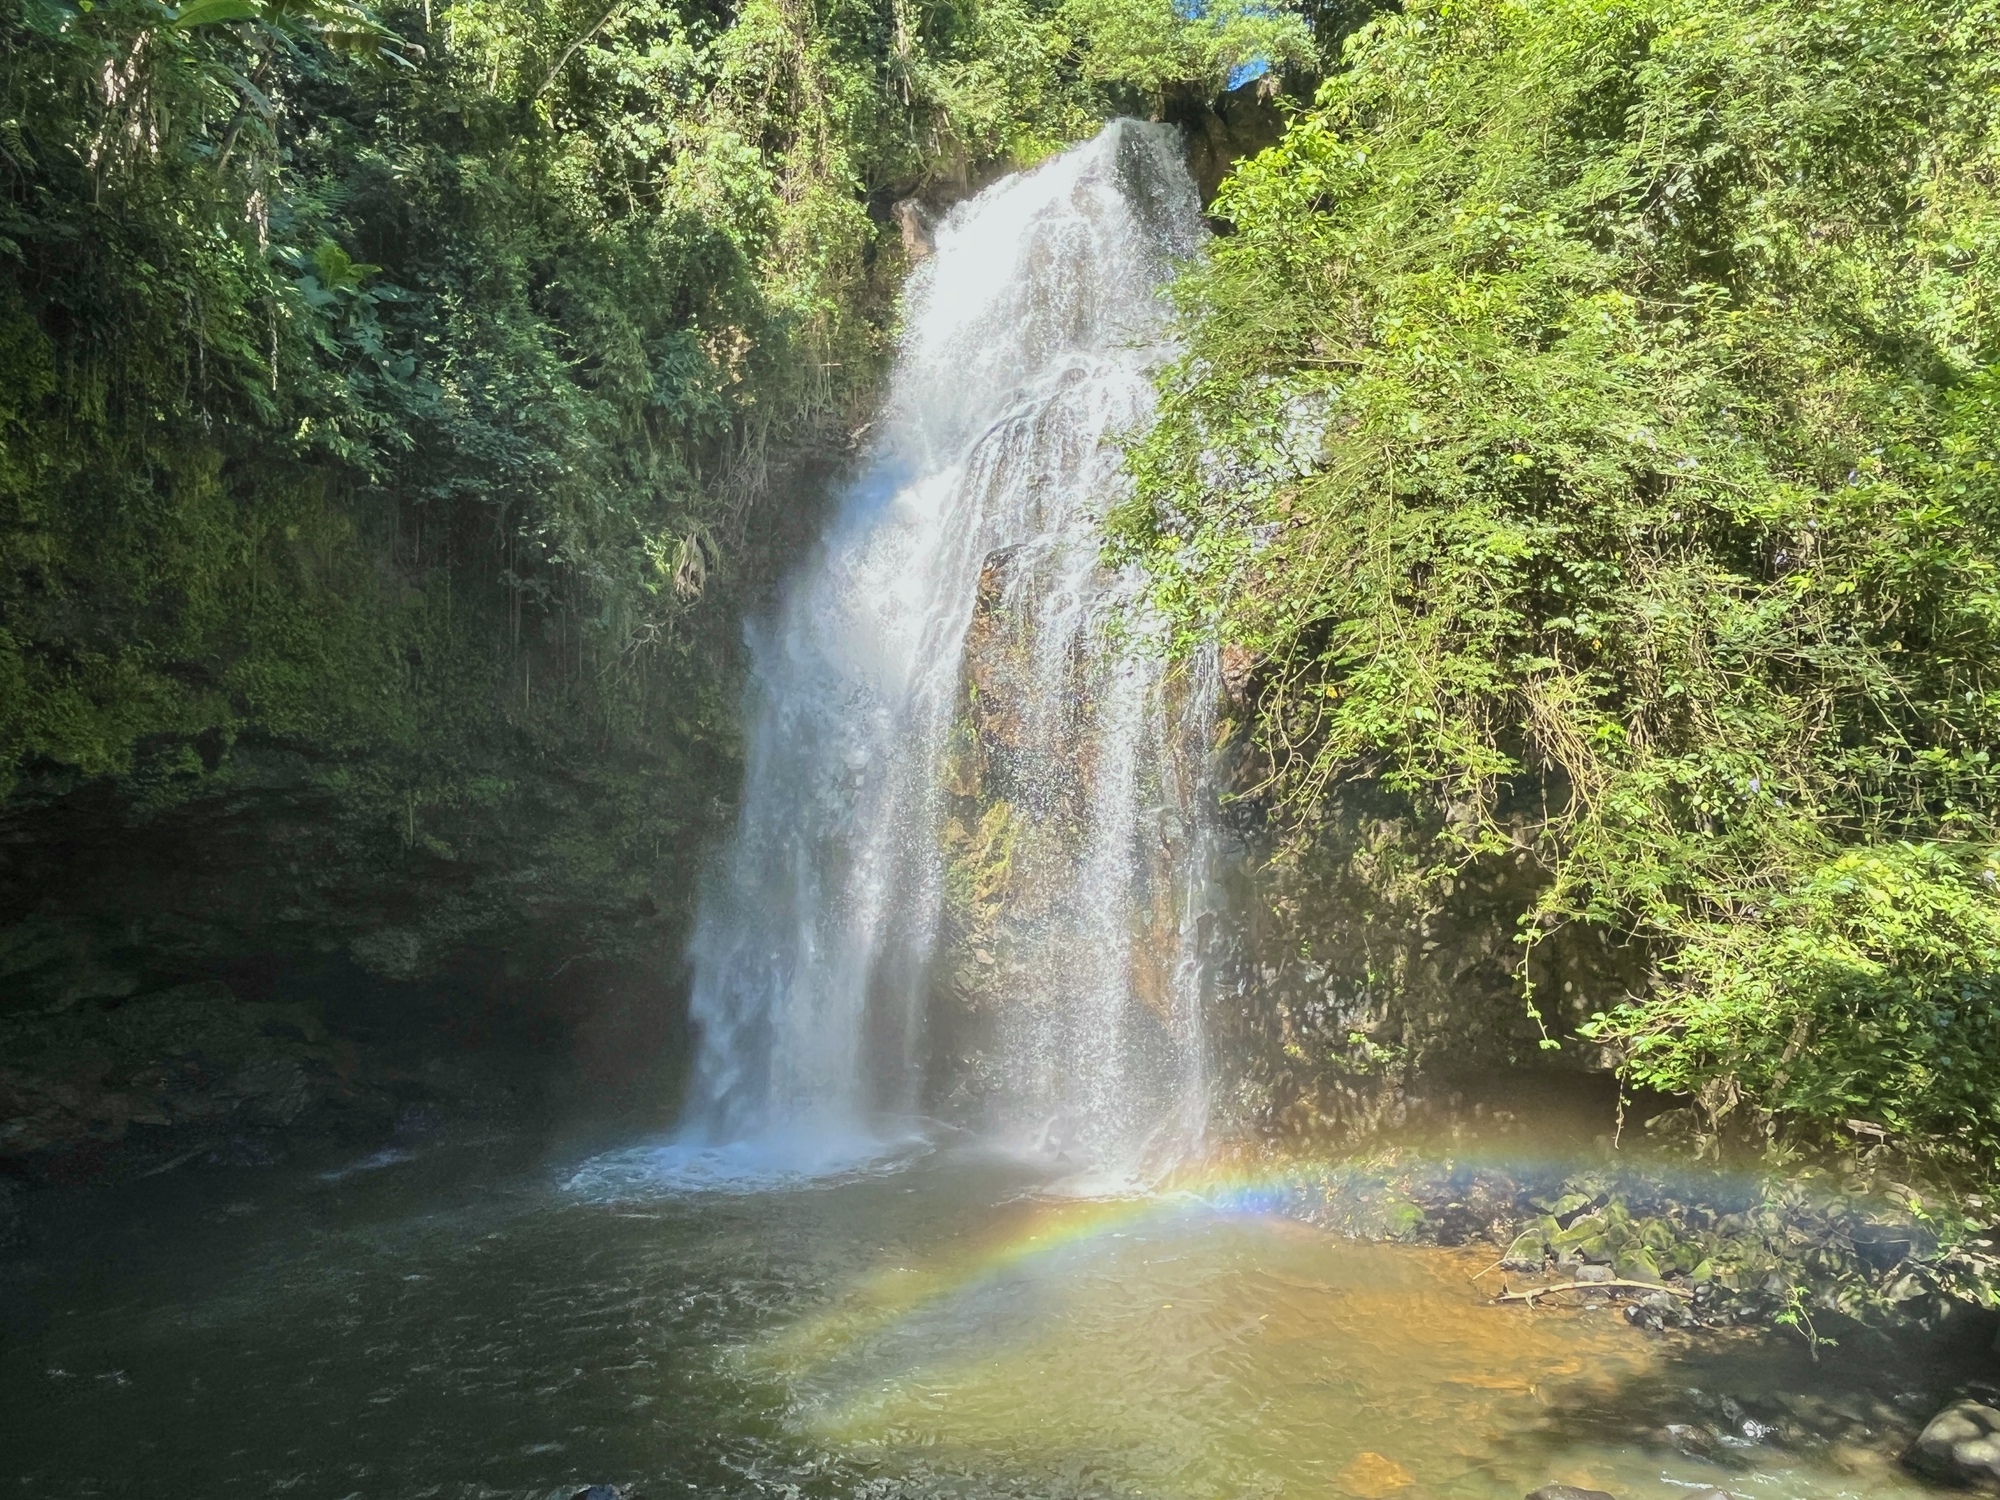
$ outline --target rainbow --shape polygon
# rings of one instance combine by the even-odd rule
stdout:
[[[1561,1183],[1583,1166],[1573,1157],[1523,1157],[1471,1150],[1436,1156],[1392,1155],[1360,1160],[1300,1159],[1258,1162],[1224,1158],[1182,1166],[1145,1191],[1098,1197],[1042,1193],[1004,1204],[987,1232],[926,1263],[884,1267],[862,1279],[833,1307],[786,1327],[760,1348],[761,1358],[797,1373],[925,1309],[1086,1245],[1180,1219],[1269,1218],[1352,1229],[1357,1209],[1365,1217],[1370,1205],[1402,1203],[1395,1180],[1406,1173],[1471,1168],[1502,1169],[1514,1181]],[[1756,1180],[1747,1175],[1634,1161],[1626,1170],[1656,1186],[1672,1183],[1677,1193],[1705,1201],[1756,1195]]]

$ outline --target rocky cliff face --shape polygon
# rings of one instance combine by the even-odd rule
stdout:
[[[1237,961],[1210,1023],[1219,1053],[1232,1059],[1230,1109],[1241,1122],[1269,1132],[1324,1137],[1362,1136],[1420,1114],[1538,1079],[1564,1090],[1578,1082],[1610,1112],[1609,1057],[1573,1034],[1576,1024],[1652,982],[1651,955],[1639,944],[1618,944],[1599,932],[1548,933],[1525,961],[1535,1006],[1528,1006],[1519,916],[1532,903],[1537,873],[1525,848],[1480,859],[1444,879],[1427,878],[1441,827],[1416,815],[1402,798],[1365,780],[1338,790],[1296,853],[1278,856],[1254,797],[1238,804],[1245,855],[1232,876]],[[1255,784],[1246,762],[1240,784]]]
[[[1278,80],[1267,74],[1251,80],[1213,99],[1192,96],[1168,100],[1167,118],[1181,127],[1188,140],[1189,167],[1204,205],[1212,201],[1222,182],[1237,162],[1275,144],[1285,132],[1285,116],[1278,102],[1283,93]]]
[[[1380,785],[1356,781],[1336,795],[1297,853],[1281,857],[1256,789],[1259,762],[1222,721],[1218,759],[1238,793],[1214,860],[1217,889],[1206,929],[1205,1022],[1219,1125],[1278,1137],[1355,1138],[1537,1078],[1567,1092],[1575,1082],[1610,1115],[1609,1058],[1573,1035],[1575,1024],[1651,982],[1649,953],[1595,933],[1550,933],[1527,961],[1539,1018],[1527,1006],[1518,916],[1532,902],[1538,872],[1526,847],[1478,861],[1441,881],[1427,877],[1441,830]],[[1053,966],[1076,961],[1059,943],[1074,885],[1077,836],[1088,822],[1099,749],[1085,729],[1091,691],[1080,656],[1068,662],[1063,686],[1051,695],[1030,622],[1008,599],[1018,557],[1010,548],[987,558],[966,646],[958,716],[945,779],[950,812],[941,829],[949,878],[932,1010],[936,1108],[964,1113],[998,1083],[994,1053],[1007,1026],[1051,1003]],[[1132,912],[1131,992],[1165,1033],[1175,1028],[1174,972],[1183,952],[1174,865],[1191,834],[1181,810],[1158,796],[1143,839],[1150,899]],[[1047,701],[1067,704],[1069,716],[1050,729]],[[1239,689],[1224,658],[1224,690]],[[1179,744],[1184,761],[1205,747]]]
[[[1018,551],[1006,548],[986,559],[966,648],[960,704],[945,781],[950,811],[941,831],[948,871],[936,1007],[938,1075],[963,1102],[992,1085],[990,1054],[1003,1021],[1030,1017],[1056,999],[1050,965],[1061,965],[1076,889],[1079,847],[1091,822],[1104,743],[1092,733],[1090,663],[1080,649],[1065,659],[1062,682],[1053,688],[1034,649],[1033,620],[1008,604],[1008,586]],[[1128,978],[1133,998],[1164,1035],[1175,1035],[1184,1024],[1172,990],[1182,947],[1176,859],[1187,854],[1190,833],[1183,810],[1157,788],[1136,845],[1143,865],[1134,886],[1144,894],[1131,916]],[[1191,768],[1182,766],[1176,779],[1191,785]]]
[[[672,1069],[680,1048],[679,957],[700,853],[734,770],[725,744],[706,765],[678,759],[631,765],[614,756],[589,769],[494,750],[483,803],[426,806],[390,820],[370,798],[338,796],[312,748],[236,745],[214,767],[212,791],[149,803],[133,786],[105,778],[37,798],[19,795],[0,818],[0,1177],[37,1183],[129,1174],[187,1158],[259,1160],[306,1136],[361,1142],[390,1133],[408,1110],[501,1113],[532,1107],[549,1086],[627,1087]],[[358,756],[346,769],[364,782],[381,769]]]

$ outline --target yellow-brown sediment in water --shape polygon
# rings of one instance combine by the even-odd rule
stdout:
[[[1247,1211],[1280,1181],[1194,1170],[1186,1180],[1200,1191],[1121,1201],[1024,1199],[1000,1205],[936,1249],[882,1264],[847,1287],[831,1303],[744,1352],[746,1372],[780,1381],[803,1434],[856,1457],[885,1475],[1015,1474],[1024,1493],[1132,1495],[1174,1500],[1307,1496],[1320,1500],[1511,1500],[1549,1481],[1609,1490],[1624,1500],[1673,1500],[1692,1488],[1731,1482],[1731,1472],[1676,1452],[1653,1418],[1633,1428],[1633,1392],[1693,1379],[1673,1363],[1688,1346],[1635,1331],[1615,1311],[1494,1305],[1501,1282],[1491,1247],[1457,1250],[1357,1243],[1292,1220]],[[1869,1494],[1916,1500],[1922,1490],[1885,1456],[1839,1451],[1822,1458],[1785,1455],[1786,1473],[1761,1477],[1753,1492],[1789,1500]]]
[[[955,1453],[983,1465],[1032,1451],[1038,1467],[1093,1474],[1109,1486],[1165,1495],[1346,1494],[1366,1500],[1434,1492],[1491,1463],[1494,1443],[1538,1425],[1551,1382],[1568,1389],[1643,1371],[1653,1349],[1612,1319],[1542,1318],[1494,1305],[1472,1279],[1490,1255],[1351,1244],[1286,1220],[1223,1216],[1179,1200],[1016,1204],[944,1256],[878,1270],[822,1313],[796,1324],[753,1352],[752,1363],[792,1384],[813,1434],[882,1455],[921,1450],[932,1465]]]

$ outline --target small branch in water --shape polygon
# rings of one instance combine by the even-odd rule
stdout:
[[[1505,1290],[1495,1298],[1495,1302],[1520,1302],[1531,1306],[1538,1298],[1560,1292],[1584,1290],[1624,1289],[1650,1292],[1661,1291],[1686,1299],[1692,1299],[1693,1291],[1663,1283],[1656,1283],[1625,1279],[1610,1279],[1602,1281],[1573,1281],[1517,1291]]]

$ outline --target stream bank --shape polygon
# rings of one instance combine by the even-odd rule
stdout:
[[[1866,1344],[1894,1333],[1962,1340],[2000,1350],[2000,1236],[1989,1201],[1977,1196],[1930,1199],[1885,1169],[1804,1167],[1726,1172],[1641,1151],[1601,1152],[1589,1166],[1548,1153],[1541,1160],[1509,1158],[1504,1128],[1482,1143],[1466,1138],[1428,1149],[1390,1146],[1334,1164],[1281,1168],[1265,1175],[1284,1212],[1351,1238],[1388,1243],[1482,1247],[1490,1254],[1482,1279],[1498,1297],[1535,1302],[1547,1287],[1560,1300],[1617,1308],[1631,1322],[1650,1331],[1782,1327],[1813,1349],[1853,1340]]]

